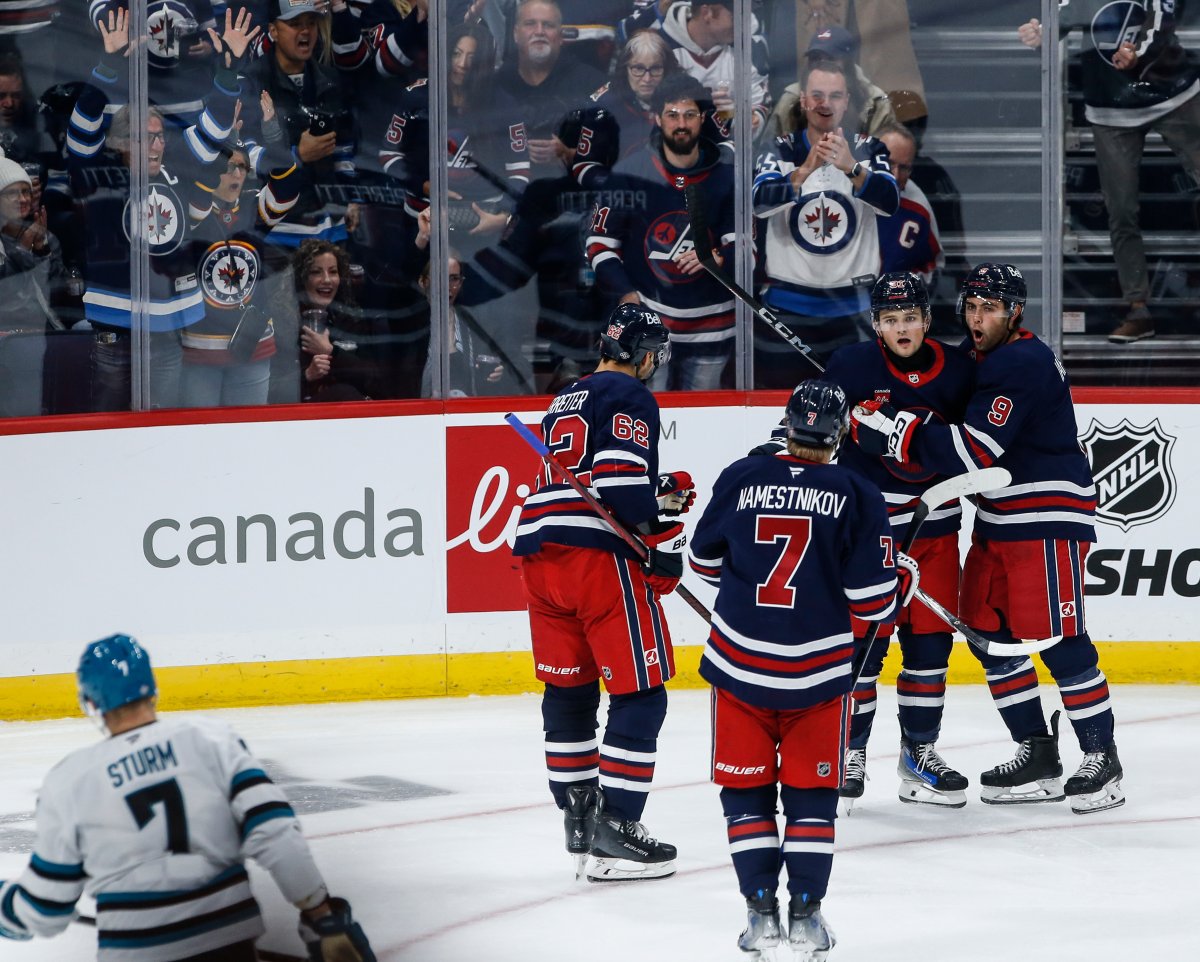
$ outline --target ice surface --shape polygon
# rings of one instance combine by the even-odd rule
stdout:
[[[651,833],[679,846],[679,873],[669,880],[604,886],[576,883],[545,783],[538,698],[519,696],[234,710],[217,713],[239,730],[297,802],[307,833],[333,892],[349,897],[382,962],[417,960],[424,962],[701,962],[744,959],[734,944],[744,921],[716,790],[708,781],[708,693],[673,691],[645,821]],[[1114,687],[1127,805],[1109,812],[1077,817],[1064,803],[999,809],[979,803],[977,773],[1012,756],[1012,747],[984,687],[951,687],[939,748],[948,762],[972,778],[967,808],[956,811],[904,805],[897,798],[895,696],[883,688],[868,763],[870,782],[852,817],[838,819],[834,873],[824,912],[840,939],[830,961],[1081,962],[1200,959],[1200,930],[1192,917],[1200,891],[1200,763],[1200,689],[1185,687]],[[99,737],[89,721],[0,724],[0,879],[20,872],[32,845],[34,795],[44,774],[65,752]],[[59,940],[17,944],[0,940],[2,962],[83,962],[94,957],[94,932],[77,924]],[[252,875],[270,929],[261,948],[301,955],[294,914],[265,874]],[[1069,775],[1081,756],[1065,720],[1061,747]],[[1047,712],[1057,697],[1044,688]]]

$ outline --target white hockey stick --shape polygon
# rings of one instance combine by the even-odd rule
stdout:
[[[975,631],[918,587],[915,597],[945,622],[964,635],[967,641],[978,650],[986,654],[1001,656],[1012,656],[1027,655],[1046,650],[1061,641],[1063,636],[1059,635],[1044,639],[1025,640],[1009,643],[1001,642],[989,639]]]

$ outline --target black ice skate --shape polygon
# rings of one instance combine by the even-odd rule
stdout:
[[[863,795],[867,778],[865,769],[867,752],[865,748],[848,748],[845,753],[843,782],[839,789],[840,798],[846,799],[846,811],[848,815],[852,809],[854,801]]]
[[[933,742],[916,742],[902,736],[901,752],[898,763],[897,771],[901,781],[898,794],[901,801],[914,804],[926,804],[960,809],[966,805],[965,791],[969,783],[967,778],[947,764],[938,753]]]
[[[674,874],[677,851],[675,847],[650,837],[640,822],[612,817],[601,810],[597,820],[586,872],[589,881],[602,882],[664,878]]]
[[[788,943],[793,954],[794,962],[823,962],[837,941],[833,932],[828,926],[820,910],[821,904],[820,900],[807,902],[803,896],[793,895],[789,907],[789,920]]]
[[[1072,810],[1079,815],[1107,810],[1124,804],[1125,798],[1120,782],[1123,776],[1123,771],[1114,742],[1103,751],[1086,753],[1077,772],[1066,781],[1065,794],[1069,799]]]
[[[778,901],[773,892],[769,893],[759,890],[756,897],[747,899],[748,920],[746,928],[738,939],[738,947],[751,962],[763,959],[763,950],[774,948],[781,942],[782,934]]]
[[[567,852],[576,858],[576,879],[582,878],[594,833],[597,815],[598,787],[590,785],[575,785],[568,788],[566,794],[566,806],[564,810],[564,823]]]
[[[1058,750],[1058,723],[1060,712],[1055,711],[1051,720],[1051,736],[1032,736],[1019,742],[1014,759],[981,774],[981,800],[988,804],[1018,804],[1062,801],[1065,797],[1061,780],[1063,771]]]

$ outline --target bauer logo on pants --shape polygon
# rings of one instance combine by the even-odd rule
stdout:
[[[1171,463],[1171,454],[1177,439],[1164,431],[1157,419],[1145,426],[1134,426],[1126,419],[1113,428],[1093,420],[1082,440],[1097,487],[1097,517],[1126,531],[1134,526],[1149,523],[1163,516],[1174,502],[1177,486]]]

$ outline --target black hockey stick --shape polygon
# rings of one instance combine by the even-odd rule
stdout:
[[[712,238],[708,227],[702,201],[695,184],[688,184],[684,189],[685,201],[688,212],[694,247],[700,263],[707,273],[737,299],[747,306],[753,314],[774,330],[780,337],[804,356],[821,374],[825,374],[825,368],[812,353],[812,349],[793,331],[780,321],[775,313],[753,297],[733,280],[727,277],[716,263],[713,252]]]
[[[1011,474],[1005,468],[991,467],[948,478],[928,488],[921,496],[903,536],[898,550],[906,555],[915,541],[921,527],[931,511],[941,505],[968,495],[1004,487],[1011,482]],[[882,624],[876,620],[870,627],[854,658],[851,690],[856,686],[866,665]],[[956,619],[953,626],[959,629],[977,647],[986,640]],[[918,588],[917,597],[928,605],[927,596]],[[946,615],[950,613],[942,608]]]
[[[505,420],[540,457],[550,470],[568,484],[588,505],[635,553],[643,563],[650,558],[650,549],[611,514],[578,479],[571,470],[559,462],[556,455],[525,425],[513,413],[505,415]],[[676,589],[676,593],[695,611],[707,621],[711,621],[711,612],[681,583]]]

